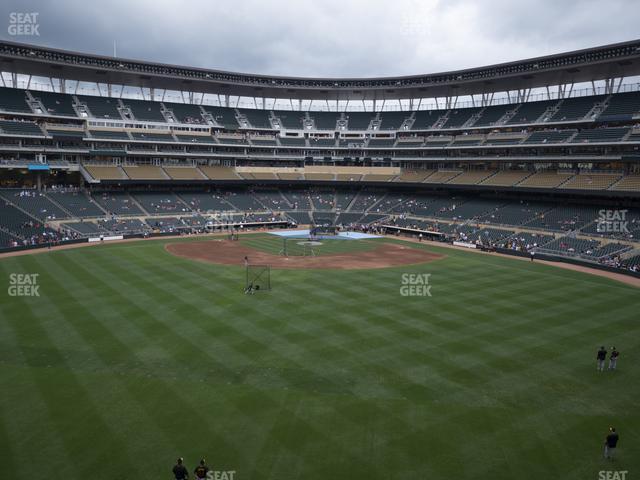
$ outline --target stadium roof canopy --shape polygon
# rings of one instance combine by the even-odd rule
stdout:
[[[640,40],[626,42],[488,66],[433,74],[376,78],[306,78],[237,73],[87,54],[5,41],[0,42],[0,70],[6,72],[117,85],[251,97],[324,100],[370,100],[448,97],[482,94],[572,84],[640,75]]]

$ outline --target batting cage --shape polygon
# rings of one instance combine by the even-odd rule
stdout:
[[[253,294],[260,291],[271,291],[270,272],[270,265],[250,265],[246,265],[245,288],[244,292],[247,294]]]

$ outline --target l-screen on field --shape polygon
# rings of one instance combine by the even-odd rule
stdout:
[[[284,256],[282,237],[259,232],[230,240],[227,235],[108,244],[0,259],[0,275],[35,274],[39,296],[4,296],[0,305],[0,382],[0,436],[4,469],[18,479],[28,474],[34,464],[58,478],[164,478],[178,454],[193,463],[203,457],[215,470],[237,478],[422,478],[491,479],[592,478],[613,465],[602,458],[604,428],[614,425],[626,433],[613,469],[640,471],[637,450],[639,376],[633,352],[639,347],[638,288],[609,279],[531,261],[470,252],[388,237],[371,239],[299,238],[293,242],[314,242],[313,255],[303,248]],[[270,288],[247,292],[245,258],[270,266]],[[601,344],[623,352],[616,371],[596,371],[596,350]],[[408,283],[425,284],[431,288],[405,288]],[[376,265],[376,256],[394,264]]]

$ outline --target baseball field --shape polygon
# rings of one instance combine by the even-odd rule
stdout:
[[[597,479],[600,470],[627,470],[640,475],[640,372],[637,355],[640,344],[640,289],[612,280],[532,262],[389,239],[322,241],[311,258],[278,256],[281,240],[258,233],[233,242],[206,239],[152,240],[39,253],[0,259],[4,291],[0,299],[0,454],[4,478],[119,479],[171,479],[171,466],[180,455],[191,471],[202,456],[220,478],[249,479]],[[273,264],[270,290],[246,296],[243,252]],[[616,372],[596,372],[595,354],[600,345],[617,347],[621,355]],[[615,463],[602,459],[603,440],[609,426],[616,426],[621,436]],[[37,288],[18,291],[32,295],[9,296],[13,282],[32,278]],[[387,255],[390,263],[365,265],[369,259]]]

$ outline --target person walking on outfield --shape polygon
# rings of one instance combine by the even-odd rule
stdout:
[[[604,457],[607,459],[613,460],[619,439],[619,436],[615,428],[611,427],[610,426],[609,433],[605,439],[604,446]]]
[[[601,346],[600,350],[597,353],[597,370],[601,372],[604,370],[605,363],[607,352],[604,346]]]
[[[615,347],[612,347],[612,351],[610,355],[609,365],[608,369],[611,370],[615,370],[617,365],[617,361],[619,354]]]
[[[183,458],[181,457],[177,459],[177,464],[173,467],[172,471],[176,480],[187,480],[189,476],[188,471],[186,468],[183,464]]]

